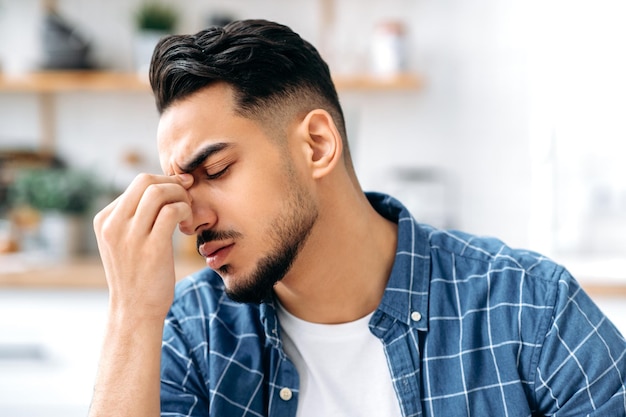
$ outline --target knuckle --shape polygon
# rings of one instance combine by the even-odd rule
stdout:
[[[102,241],[111,243],[119,240],[122,236],[122,234],[119,226],[120,222],[116,220],[114,216],[106,216],[101,213],[98,213],[94,222],[96,225],[95,230],[97,239]]]
[[[99,212],[94,216],[93,221],[93,227],[96,232],[97,233],[102,231],[109,222],[110,224],[110,213],[104,210]]]
[[[101,225],[99,229],[99,236],[106,241],[111,241],[117,234],[111,222],[112,221],[104,221]]]
[[[167,204],[162,208],[162,212],[166,217],[170,218],[175,217],[178,213],[179,212],[178,208],[178,204],[174,203],[170,204]]]
[[[164,184],[158,184],[150,183],[146,188],[144,195],[151,199],[158,199],[162,197],[166,194],[166,188]]]
[[[100,230],[102,225],[104,221],[104,213],[102,212],[100,212],[96,214],[93,219],[93,227],[96,231]]]
[[[133,181],[133,185],[136,185],[143,188],[147,187],[155,181],[155,176],[151,174],[145,173],[141,173],[137,175]]]
[[[171,218],[175,215],[175,211],[172,204],[168,204],[168,205],[163,206],[160,212],[160,217],[166,218],[167,219]]]
[[[181,202],[173,203],[166,205],[162,208],[161,213],[165,219],[176,222],[180,221],[187,215],[190,210],[187,205]]]
[[[138,181],[143,182],[150,182],[152,181],[154,176],[152,174],[146,173],[139,173],[136,178],[137,178]]]

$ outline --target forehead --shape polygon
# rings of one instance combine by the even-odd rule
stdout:
[[[225,117],[231,116],[235,116],[233,95],[232,88],[223,83],[217,83],[206,87],[184,98],[174,102],[162,113],[159,121],[157,135],[159,142],[168,140],[173,135],[178,134],[187,127],[193,127],[193,125],[203,121],[217,123]]]
[[[204,88],[185,98],[175,102],[162,113],[158,124],[157,137],[158,150],[162,168],[165,172],[169,172],[173,163],[180,163],[183,157],[192,153],[199,147],[204,146],[212,142],[222,142],[226,140],[234,140],[241,129],[249,130],[251,121],[243,118],[234,111],[234,101],[232,88],[224,83],[219,83]]]

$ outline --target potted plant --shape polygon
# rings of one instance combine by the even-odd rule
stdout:
[[[10,185],[8,192],[9,201],[16,216],[35,211],[39,216],[36,239],[43,250],[58,258],[67,258],[78,254],[85,245],[86,233],[86,219],[91,210],[93,203],[100,193],[100,188],[92,175],[79,170],[63,168],[38,168],[19,171]]]
[[[173,33],[179,18],[177,10],[173,7],[165,4],[159,1],[145,1],[135,13],[135,24],[136,28],[135,41],[135,65],[136,69],[141,76],[147,76],[150,62],[154,48],[159,40],[165,35]]]

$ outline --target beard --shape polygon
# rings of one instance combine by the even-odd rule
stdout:
[[[279,215],[271,221],[267,233],[271,251],[259,260],[251,273],[237,278],[232,285],[226,286],[225,291],[229,298],[236,302],[245,303],[261,303],[270,301],[273,297],[273,289],[276,283],[283,279],[289,271],[309,236],[317,220],[319,212],[311,196],[305,193],[301,186],[296,182],[292,172],[289,173],[290,183],[288,193],[289,198],[285,203]],[[205,241],[242,237],[240,233],[232,231],[223,232],[208,230],[198,237],[198,247]],[[227,263],[215,271],[222,277],[232,274],[232,266]]]

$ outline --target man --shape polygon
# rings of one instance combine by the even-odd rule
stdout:
[[[532,252],[512,250],[499,241],[435,229],[417,223],[399,202],[388,196],[362,192],[351,163],[341,108],[327,67],[314,48],[286,27],[266,21],[241,21],[188,36],[171,36],[161,41],[153,56],[150,78],[159,112],[158,148],[164,176],[141,174],[118,199],[97,215],[94,224],[110,290],[109,320],[90,416],[250,416],[622,416],[626,415],[626,341],[563,268]],[[198,250],[209,267],[175,285],[172,234],[177,226],[185,233],[197,236]]]

